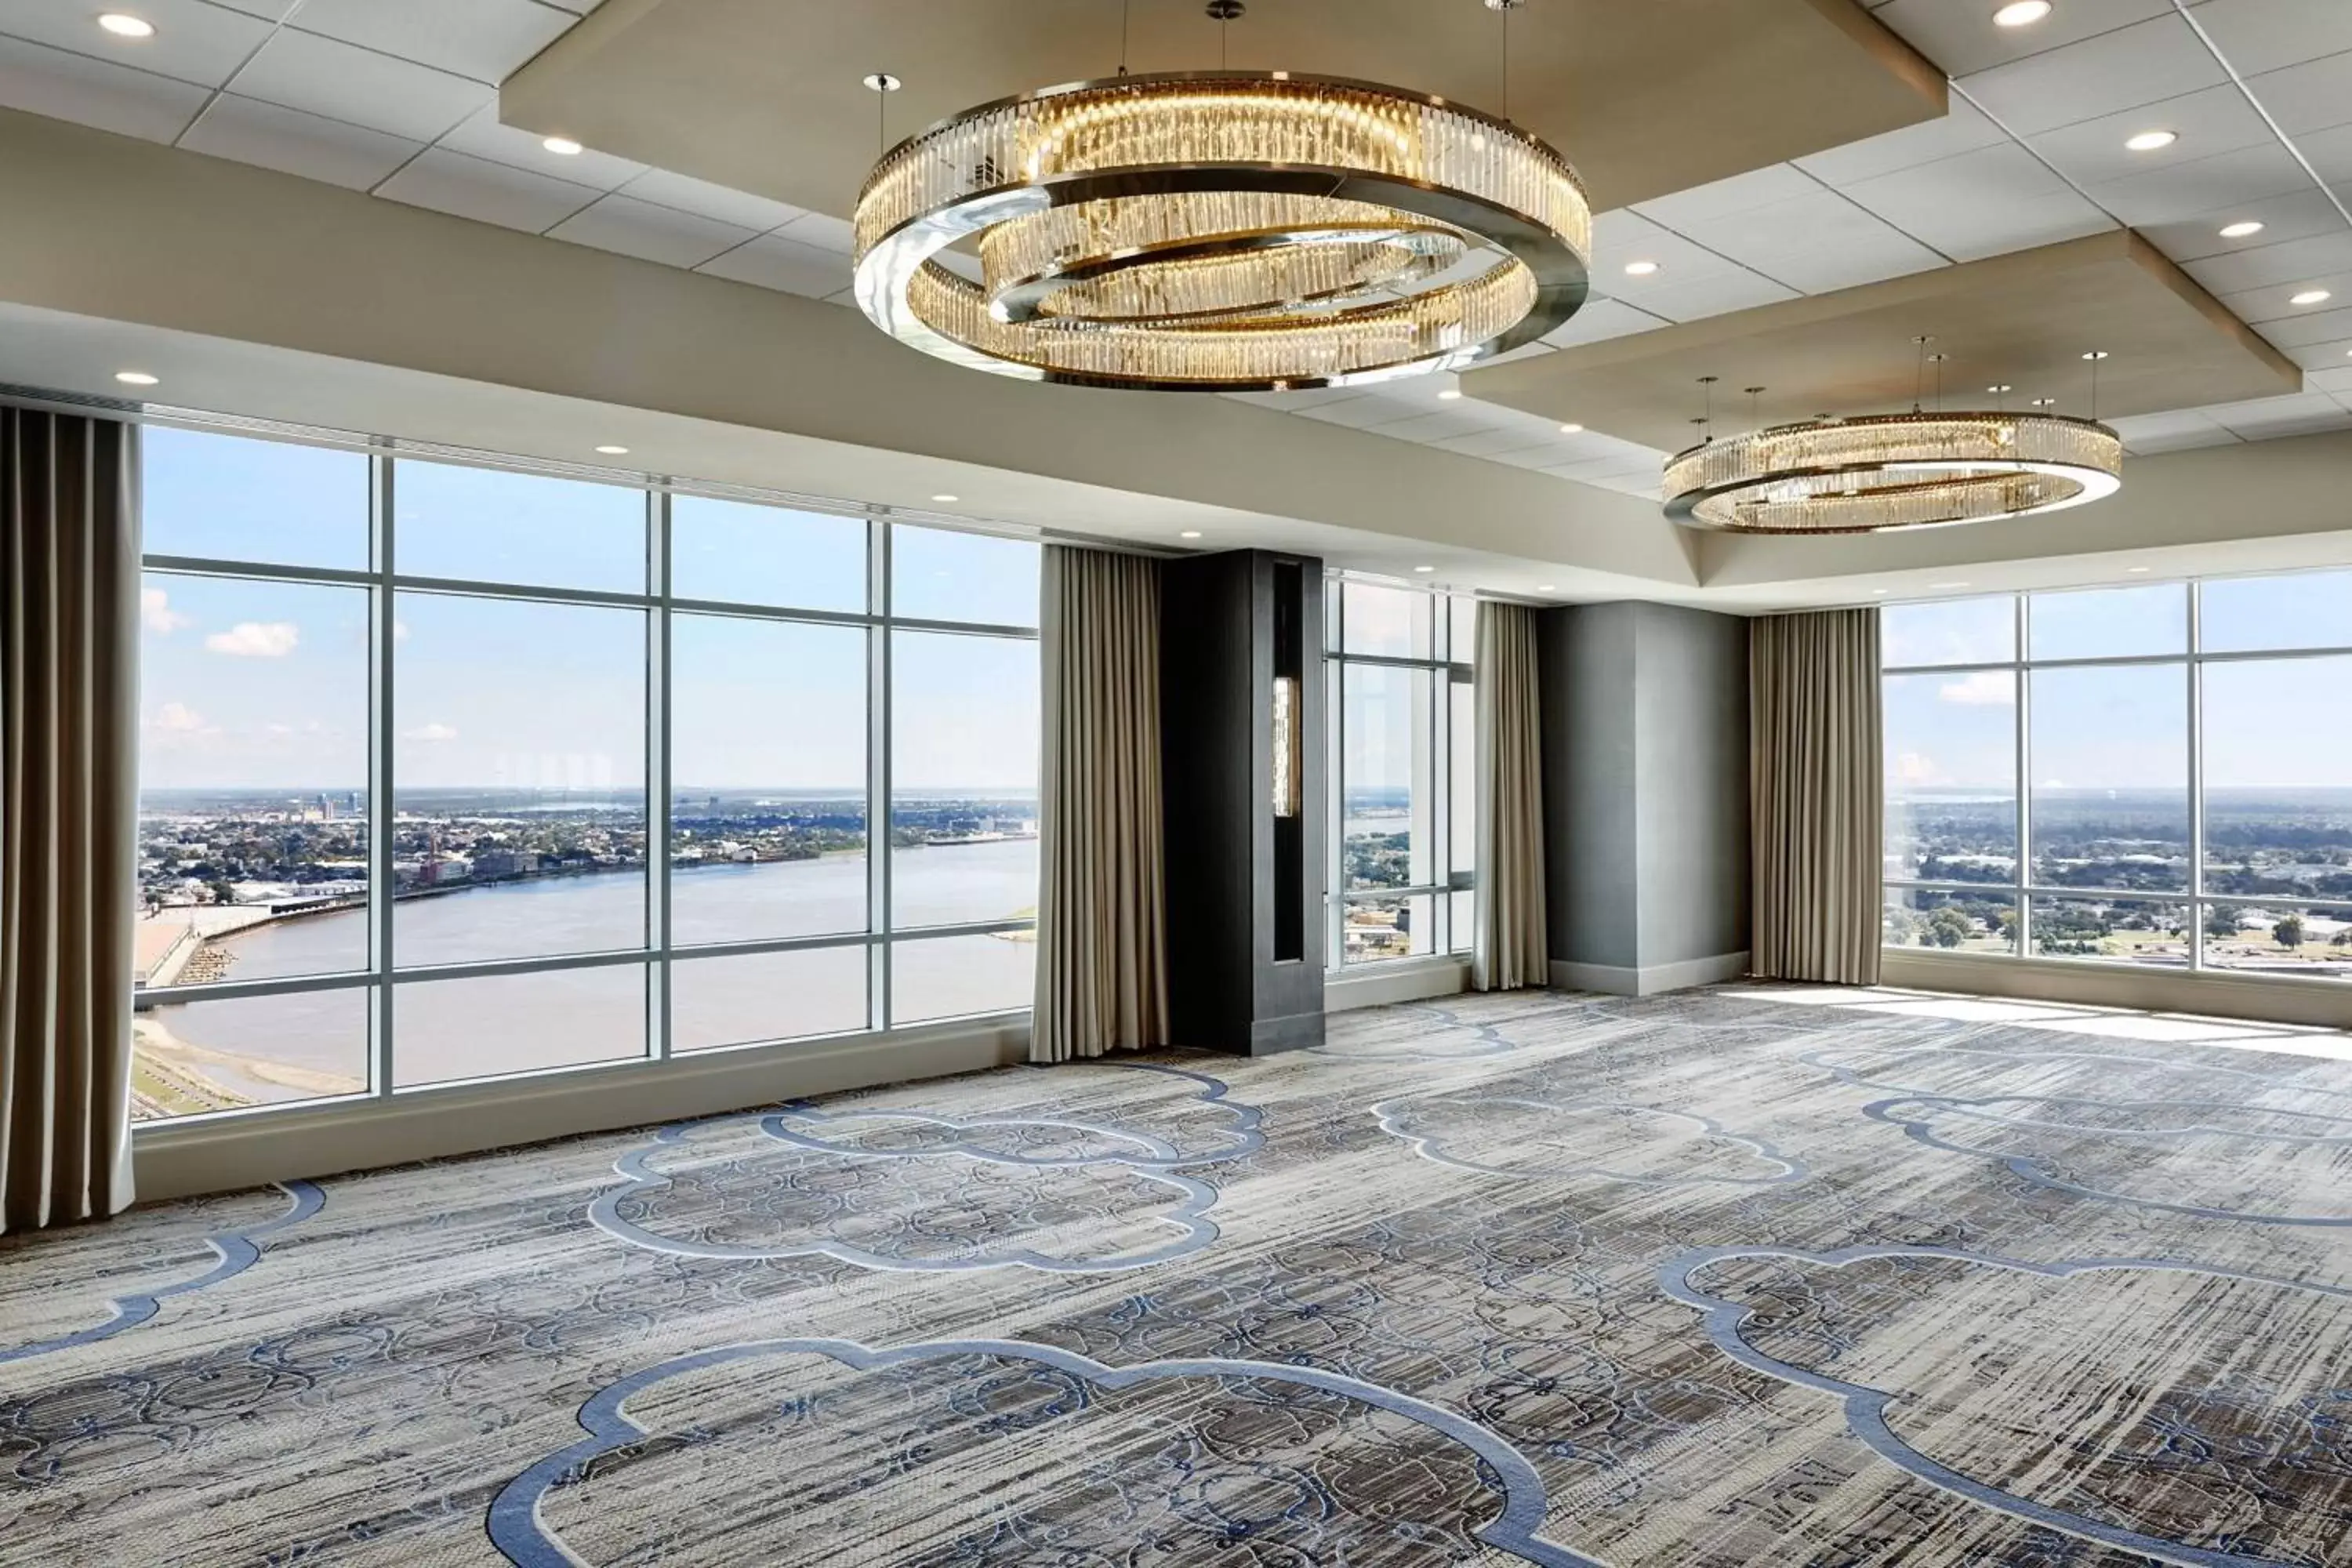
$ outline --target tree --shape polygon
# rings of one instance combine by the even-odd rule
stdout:
[[[2239,935],[2240,929],[2237,912],[2229,909],[2214,906],[2208,909],[2204,928],[2207,937],[2216,939],[2229,939]]]
[[[208,889],[215,905],[229,905],[235,903],[235,891],[233,886],[225,879],[212,881]]]
[[[2300,915],[2290,913],[2281,917],[2273,928],[2273,938],[2281,947],[2291,950],[2300,948],[2305,938],[2305,927]]]
[[[1929,916],[1927,923],[1929,938],[1937,946],[1947,949],[1957,948],[1974,932],[1974,923],[1958,910],[1947,906],[1937,910]]]

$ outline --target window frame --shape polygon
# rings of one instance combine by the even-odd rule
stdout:
[[[359,451],[368,458],[369,552],[365,569],[289,565],[221,558],[143,553],[140,570],[215,579],[353,586],[368,593],[367,722],[368,958],[363,968],[324,974],[132,988],[140,1007],[361,988],[369,990],[368,1089],[357,1094],[316,1096],[132,1121],[134,1134],[201,1123],[352,1108],[523,1080],[719,1057],[730,1051],[805,1046],[964,1021],[1019,1018],[1028,1007],[931,1016],[900,1026],[890,1005],[893,950],[901,943],[1035,930],[1035,917],[898,928],[891,922],[891,643],[894,631],[926,631],[1038,642],[1040,628],[894,615],[891,548],[899,527],[976,533],[1042,545],[1040,533],[865,504],[680,479],[223,419],[149,413],[141,423],[226,438]],[[638,610],[645,617],[645,942],[639,948],[401,967],[393,921],[396,657],[394,605],[402,592]],[[863,931],[680,945],[673,940],[670,879],[673,827],[671,646],[675,617],[682,613],[862,628],[866,656],[866,915]],[[583,589],[416,575],[397,572],[394,498],[402,464],[419,461],[595,482],[639,492],[645,510],[646,571],[643,592]],[[395,1088],[395,998],[399,986],[467,978],[534,974],[637,964],[646,972],[645,1052],[607,1062],[535,1068]],[[862,611],[829,611],[675,596],[669,589],[673,499],[686,494],[854,519],[866,525],[866,605]],[[867,952],[864,1027],[674,1049],[671,966],[701,959],[857,946]]]
[[[1453,829],[1457,810],[1475,814],[1475,802],[1454,802],[1451,762],[1455,745],[1475,746],[1475,734],[1456,736],[1451,692],[1456,685],[1475,686],[1475,648],[1454,648],[1452,605],[1455,599],[1476,600],[1476,595],[1331,570],[1325,574],[1326,806],[1331,830],[1326,835],[1325,874],[1326,970],[1328,977],[1379,973],[1385,964],[1433,963],[1466,957],[1473,942],[1472,921],[1454,920],[1452,895],[1475,889],[1475,868],[1453,865]],[[1407,887],[1350,889],[1346,886],[1347,710],[1344,682],[1349,666],[1429,673],[1429,836],[1433,880]],[[1345,589],[1349,584],[1417,595],[1431,600],[1429,657],[1346,652]],[[1430,951],[1349,963],[1345,949],[1346,913],[1351,903],[1394,901],[1408,906],[1421,897],[1430,900],[1432,928]]]
[[[1956,676],[2007,671],[2015,682],[2013,773],[2017,870],[2008,882],[1973,882],[1887,876],[1883,853],[1880,872],[1882,931],[1891,891],[2012,897],[2018,909],[2015,944],[2012,952],[1957,952],[1927,946],[1903,946],[1882,941],[1882,951],[1927,958],[2055,964],[2140,973],[2159,967],[2185,974],[2231,976],[2235,982],[2347,987],[2352,977],[2254,973],[2206,962],[2206,924],[2214,907],[2301,910],[2352,908],[2352,900],[2215,893],[2207,889],[2206,839],[2205,670],[2209,666],[2352,656],[2352,646],[2206,651],[2202,642],[2203,590],[2210,583],[2340,572],[2340,566],[2081,584],[2095,589],[2179,585],[2185,598],[2186,637],[2180,653],[2032,658],[2031,606],[2037,595],[2079,591],[2068,588],[1882,602],[1877,608],[2007,597],[2014,618],[2013,655],[2010,660],[1880,666],[1879,680],[1918,675]],[[2186,688],[2186,775],[2189,875],[2185,889],[2161,889],[2051,886],[2035,880],[2032,834],[2032,673],[2037,670],[2164,667],[2179,667]],[[2032,945],[2035,900],[2184,906],[2189,917],[2186,967],[2175,969],[2114,959],[2043,956]]]

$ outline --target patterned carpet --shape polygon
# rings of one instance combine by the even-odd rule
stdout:
[[[982,1075],[455,1162],[142,1209],[112,1225],[12,1241],[0,1250],[0,1562],[15,1564],[995,1565],[1273,1568],[1454,1563],[2069,1565],[2352,1563],[2352,1037],[2256,1026],[1872,992],[1735,986],[1637,1001],[1533,992],[1343,1015],[1320,1051],[1252,1062],[1194,1054]]]

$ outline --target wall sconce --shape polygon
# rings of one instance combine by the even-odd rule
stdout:
[[[1272,805],[1276,818],[1295,818],[1300,815],[1302,756],[1299,715],[1297,710],[1298,683],[1295,678],[1286,676],[1274,678],[1271,706]]]

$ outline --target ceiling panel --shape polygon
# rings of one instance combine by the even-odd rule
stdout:
[[[500,81],[576,22],[572,14],[530,0],[307,0],[291,20],[299,27],[493,85]]]
[[[2299,284],[2305,279],[2352,270],[2352,227],[2338,223],[2335,231],[2300,239],[2252,247],[2232,253],[2185,263],[2184,268],[2203,286],[2220,296],[2276,285]]]
[[[2276,137],[2243,93],[2233,82],[2028,137],[2030,147],[2076,185],[2089,186],[2149,174],[2247,147],[2276,147]],[[2135,153],[2126,144],[2132,136],[2155,130],[2173,132],[2179,139],[2165,148]]]
[[[2253,77],[2246,84],[2283,132],[2291,136],[2325,130],[2352,122],[2352,50]]]
[[[420,141],[432,142],[494,98],[496,90],[482,83],[335,40],[284,27],[271,36],[236,79],[240,94]]]
[[[2270,322],[2286,321],[2352,305],[2352,270],[2332,272],[2299,274],[2290,280],[2219,295],[2222,303],[2242,320],[2262,329],[2270,337]],[[2307,305],[2295,305],[2292,300],[2306,291],[2323,291],[2331,299]]]
[[[2070,408],[2086,405],[2090,374],[2079,353],[2095,346],[2112,355],[2100,365],[2101,409],[2107,414],[2149,413],[2298,390],[2301,372],[2244,327],[2145,242],[2123,231],[1573,349],[1529,363],[1467,373],[1471,395],[1552,418],[1573,419],[1654,447],[1675,444],[1696,408],[1697,377],[1718,375],[1718,389],[1763,385],[1766,418],[1802,417],[1817,412],[1865,413],[1908,405],[1916,386],[1915,335],[1927,332],[1950,357],[1944,382],[1952,394],[1998,382],[2013,386],[2012,407],[2036,395],[2060,396]],[[1718,413],[1737,405],[1719,395]]]
[[[675,267],[695,268],[755,237],[757,232],[621,195],[607,195],[548,230],[549,237]]]
[[[1633,210],[1654,222],[1686,234],[1706,222],[1790,202],[1820,192],[1820,184],[1793,164],[1780,163],[1638,205]]]
[[[2201,0],[2195,12],[2198,24],[2241,75],[2251,77],[2326,56],[2352,51],[2352,7],[2335,0]]]
[[[645,165],[589,149],[575,154],[560,154],[547,150],[541,136],[500,123],[495,101],[477,110],[441,137],[438,145],[472,156],[511,165],[553,178],[605,190],[617,189],[646,172]]]
[[[1948,115],[1797,160],[1798,167],[1832,186],[1843,186],[2009,141],[2008,135],[1960,95],[1951,96]]]
[[[2223,209],[2238,202],[2312,190],[2310,176],[2284,146],[2273,143],[2185,163],[2091,187],[2089,195],[2119,220],[2134,226],[2149,226]]]
[[[149,38],[129,39],[106,32],[96,24],[102,5],[58,0],[0,0],[0,33],[210,87],[224,85],[268,35],[269,26],[258,18],[194,0],[140,0],[134,9],[156,28]]]
[[[1869,245],[1900,234],[1845,195],[1822,186],[1801,174],[1806,188],[1793,197],[1759,207],[1677,224],[1677,231],[1727,258],[1769,275],[1775,275],[1770,262],[1776,258],[1846,246]]]
[[[26,41],[0,36],[0,105],[153,141],[171,142],[194,118],[208,96],[207,88]]]
[[[1592,298],[1562,326],[1547,334],[1542,341],[1558,348],[1649,331],[1666,324],[1664,319],[1624,302],[1603,296]]]
[[[1764,268],[1775,279],[1808,294],[1826,293],[1948,265],[1941,254],[1886,226],[1882,235],[1867,238],[1849,238],[1832,247],[1769,258]]]
[[[1890,0],[1873,14],[1953,76],[1966,76],[2171,14],[2171,0],[2062,0],[2045,20],[2030,27],[2000,28],[1990,22],[1998,0]]]
[[[2191,216],[2139,226],[2140,232],[2178,261],[2231,254],[2260,246],[2347,231],[2344,217],[2326,194],[2306,181],[2284,195],[2249,200],[2233,197],[2221,205]],[[2232,239],[2220,235],[2221,226],[2242,220],[2258,221],[2265,226],[2254,236]]]
[[[178,142],[184,149],[262,166],[353,189],[369,190],[424,149],[422,143],[226,92],[215,98]]]
[[[2227,74],[2189,26],[2168,9],[2163,16],[1958,79],[1971,99],[2013,133],[2029,136],[2226,83]]]
[[[650,169],[627,184],[625,195],[757,232],[776,229],[803,215],[798,208],[666,171]]]
[[[2325,392],[2313,391],[2286,396],[2210,406],[2200,411],[2216,424],[2245,440],[2269,439],[2352,428],[2352,412]]]
[[[1950,257],[1971,259],[2112,227],[2111,220],[2019,144],[2006,143],[1846,186],[1844,194],[1898,229]]]
[[[632,0],[569,33],[507,82],[506,118],[531,129],[563,128],[590,145],[814,210],[845,216],[876,153],[876,104],[859,79],[880,68],[905,80],[887,107],[894,137],[975,104],[1053,83],[1110,76],[1118,64],[1119,16],[1101,0],[971,0],[919,7],[848,5],[834,0]],[[1640,4],[1533,5],[1509,18],[1510,112],[1569,153],[1603,209],[1680,191],[1936,117],[1946,102],[1942,75],[1849,0],[1640,0]],[[1251,8],[1224,40],[1194,4],[1133,6],[1129,61],[1138,72],[1203,68],[1225,47],[1234,65],[1391,81],[1467,103],[1501,108],[1502,21],[1484,6],[1419,0],[1285,0]]]
[[[542,233],[604,195],[595,189],[435,147],[427,150],[382,185],[376,193],[387,198],[527,232]]]
[[[1749,309],[1799,297],[1795,290],[1753,272],[1733,269],[1644,290],[1641,297],[1642,307],[1675,321],[1686,321]]]

